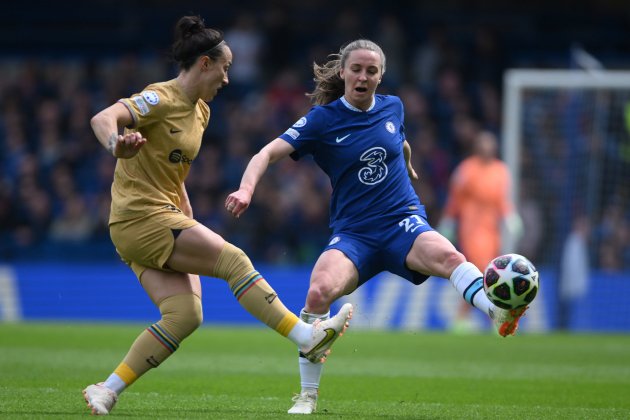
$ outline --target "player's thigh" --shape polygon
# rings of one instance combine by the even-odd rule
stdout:
[[[451,242],[439,233],[435,231],[428,231],[419,235],[415,240],[411,249],[406,258],[406,263],[409,269],[425,274],[447,278],[449,278],[453,270],[460,264],[465,261],[465,257],[457,250]]]
[[[351,260],[341,251],[337,249],[328,249],[321,254],[316,263],[313,269],[311,277],[311,289],[316,288],[325,289],[336,298],[352,292],[357,288],[359,276],[357,268]]]
[[[140,280],[142,286],[152,300],[154,304],[158,305],[164,299],[171,296],[191,293],[201,297],[201,285],[199,276],[185,273],[164,271],[148,268],[141,273]]]
[[[216,263],[226,241],[219,235],[203,225],[199,224],[195,226],[181,231],[176,240],[171,254],[167,261],[168,267],[176,271],[203,275],[208,276],[212,276]]]

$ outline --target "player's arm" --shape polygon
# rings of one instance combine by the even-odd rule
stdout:
[[[407,169],[410,179],[414,180],[418,180],[419,178],[411,163],[411,148],[408,142],[405,140],[403,143],[403,153],[406,164]]]
[[[101,111],[91,119],[91,126],[99,142],[116,158],[130,158],[136,155],[141,147],[146,143],[146,139],[138,132],[128,133],[123,135],[119,134],[121,127],[129,126],[134,122],[128,109],[122,103],[116,103]]]
[[[225,203],[226,209],[236,217],[238,217],[249,207],[253,194],[258,183],[270,164],[272,164],[289,155],[296,149],[286,141],[280,138],[276,138],[265,146],[255,155],[252,158],[248,164],[242,178],[239,190],[233,193],[228,196]]]

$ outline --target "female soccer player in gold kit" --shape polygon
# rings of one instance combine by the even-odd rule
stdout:
[[[121,258],[131,267],[151,300],[160,310],[162,318],[139,335],[120,364],[104,382],[88,386],[82,393],[93,414],[109,414],[120,393],[148,370],[159,365],[178,348],[182,341],[202,323],[201,290],[200,275],[225,279],[241,305],[258,319],[298,345],[312,362],[323,361],[336,338],[343,333],[352,314],[352,305],[345,305],[334,318],[315,325],[305,323],[287,309],[267,282],[254,268],[245,254],[213,231],[195,221],[184,183],[201,144],[202,134],[211,117],[208,104],[228,82],[228,70],[232,61],[232,53],[219,31],[205,27],[203,21],[198,16],[184,16],[177,22],[172,53],[181,70],[175,79],[149,85],[140,93],[118,101],[92,118],[91,124],[97,138],[117,159],[112,190],[112,203],[109,223],[111,238]]]

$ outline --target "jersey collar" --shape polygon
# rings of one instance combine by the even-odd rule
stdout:
[[[344,96],[341,96],[341,100],[344,105],[349,109],[356,112],[368,112],[372,110],[374,108],[375,104],[375,97],[373,97],[372,102],[369,108],[365,111],[362,110],[354,106],[347,101]]]

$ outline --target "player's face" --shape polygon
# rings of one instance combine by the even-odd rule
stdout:
[[[344,66],[340,72],[340,76],[344,80],[345,88],[344,96],[352,105],[360,109],[366,110],[370,107],[377,87],[382,77],[382,64],[380,55],[376,52],[363,49],[358,49],[350,52]]]
[[[208,59],[204,65],[207,66],[203,73],[204,77],[201,97],[203,101],[210,102],[217,94],[219,89],[225,86],[229,83],[228,74],[228,70],[232,63],[232,53],[229,47],[226,44],[223,48],[224,54],[215,61]]]

